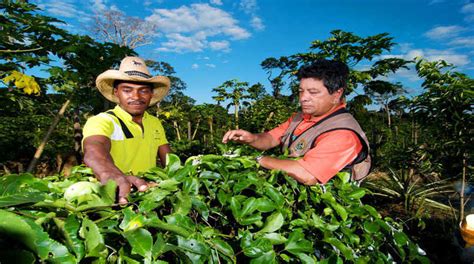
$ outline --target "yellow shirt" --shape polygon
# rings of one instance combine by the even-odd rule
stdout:
[[[160,146],[168,143],[163,127],[159,119],[145,112],[142,120],[143,128],[132,120],[132,116],[117,105],[112,111],[116,116],[104,112],[88,119],[83,130],[84,139],[93,135],[102,135],[108,137],[111,141],[111,148],[110,153],[116,166],[123,172],[127,174],[131,173],[135,175],[139,172],[144,172],[151,168],[156,166],[157,153]],[[132,138],[127,138],[117,117],[121,119],[133,136]]]

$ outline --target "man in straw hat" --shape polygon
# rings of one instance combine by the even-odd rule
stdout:
[[[132,176],[156,166],[157,155],[164,167],[166,160],[166,154],[171,151],[162,125],[159,119],[147,113],[146,109],[162,100],[169,90],[170,80],[163,76],[151,76],[143,59],[136,57],[125,57],[122,61],[118,70],[108,70],[98,76],[96,80],[96,86],[105,98],[117,104],[115,108],[88,119],[83,130],[84,137],[83,141],[84,157],[84,163],[92,169],[103,185],[110,180],[114,180],[117,184],[119,191],[118,197],[121,204],[127,203],[127,196],[133,185],[140,191],[145,191],[148,187],[148,183],[142,179]]]

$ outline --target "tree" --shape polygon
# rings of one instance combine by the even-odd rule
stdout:
[[[101,40],[113,43],[117,45],[134,49],[151,43],[153,38],[156,36],[156,25],[136,17],[127,16],[126,14],[118,10],[101,10],[95,14],[95,18],[91,28],[93,33]]]
[[[453,66],[443,61],[437,61],[431,62],[421,59],[416,62],[416,69],[420,77],[424,79],[422,86],[424,89],[423,93],[413,99],[412,106],[420,124],[427,133],[421,133],[423,137],[421,144],[425,143],[425,154],[432,157],[430,162],[440,167],[442,175],[449,177],[453,177],[461,175],[464,170],[468,169],[466,164],[472,164],[472,156],[474,144],[472,134],[474,93],[472,87],[474,87],[474,80],[464,74],[455,71]]]
[[[395,84],[388,82],[380,80],[375,80],[367,83],[364,87],[365,93],[375,101],[381,105],[386,113],[387,117],[387,124],[390,129],[391,127],[390,103],[398,96],[406,92],[405,91],[400,83],[395,83]]]
[[[249,98],[248,91],[248,82],[240,82],[235,79],[232,80],[226,81],[220,86],[213,89],[212,91],[217,93],[218,95],[213,97],[216,101],[227,100],[231,100],[227,107],[228,109],[232,104],[234,107],[234,114],[235,128],[238,129],[239,127],[239,113],[241,101]]]
[[[313,41],[310,47],[310,51],[306,53],[298,53],[293,55],[280,57],[279,59],[273,58],[267,58],[261,64],[262,68],[266,70],[274,89],[273,94],[276,97],[281,95],[282,86],[287,82],[292,95],[289,97],[295,101],[298,87],[296,83],[295,76],[297,71],[302,65],[311,63],[319,59],[332,59],[344,62],[350,67],[351,71],[346,95],[349,95],[359,84],[363,85],[379,76],[384,76],[401,68],[405,68],[409,61],[397,58],[388,58],[375,61],[368,70],[356,70],[356,66],[361,62],[371,62],[384,52],[389,52],[395,44],[390,36],[386,33],[379,34],[363,38],[352,33],[339,30],[334,30],[326,41],[317,40]],[[276,71],[276,77],[271,78]]]

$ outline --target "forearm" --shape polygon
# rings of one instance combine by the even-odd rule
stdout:
[[[267,156],[260,159],[259,164],[263,167],[267,169],[273,169],[285,171],[290,176],[299,182],[308,185],[313,185],[318,183],[316,177],[311,174],[305,169],[295,160],[279,159]]]
[[[255,139],[247,144],[259,150],[265,150],[270,149],[274,147],[280,143],[273,139],[273,138],[270,134],[266,133],[259,133],[257,134],[253,134],[254,138]]]

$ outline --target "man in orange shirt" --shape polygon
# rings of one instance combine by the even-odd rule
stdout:
[[[340,171],[346,170],[352,173],[352,179],[359,180],[367,176],[370,169],[369,143],[364,133],[355,119],[348,112],[345,108],[345,103],[343,97],[349,73],[347,65],[338,61],[324,60],[319,60],[310,65],[304,66],[298,71],[297,76],[300,82],[299,89],[299,100],[301,107],[301,112],[296,113],[284,123],[267,132],[256,134],[243,130],[229,130],[222,139],[223,143],[231,141],[247,144],[259,150],[266,150],[280,145],[283,151],[288,150],[289,157],[303,157],[299,159],[279,159],[268,156],[260,156],[255,159],[263,168],[283,170],[300,183],[311,185],[319,183],[324,184]]]

